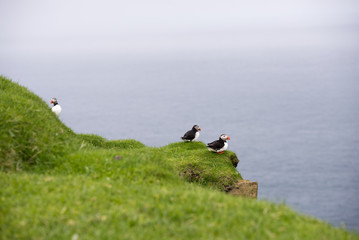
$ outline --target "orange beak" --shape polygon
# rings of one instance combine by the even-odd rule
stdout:
[[[230,137],[228,135],[227,140],[230,140]]]
[[[200,131],[201,131],[201,128],[197,129]]]

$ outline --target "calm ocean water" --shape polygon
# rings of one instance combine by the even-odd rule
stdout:
[[[344,223],[347,228],[359,230],[359,46],[340,43],[275,46],[258,48],[242,46],[236,49],[219,50],[203,49],[199,51],[174,52],[170,54],[135,54],[103,53],[69,54],[11,55],[0,57],[0,73],[27,87],[47,101],[56,96],[63,109],[60,118],[76,132],[98,134],[109,139],[121,139],[132,138],[151,146],[161,146],[178,141],[185,131],[197,123],[202,129],[200,140],[206,143],[215,140],[223,133],[230,135],[229,150],[236,152],[240,160],[238,170],[244,178],[259,181],[259,198],[273,201],[284,202],[300,212],[314,216],[339,226]]]

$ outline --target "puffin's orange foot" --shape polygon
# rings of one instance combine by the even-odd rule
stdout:
[[[223,154],[225,152],[221,151],[223,152],[218,152],[218,154]]]

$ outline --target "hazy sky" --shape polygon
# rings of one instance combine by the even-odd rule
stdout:
[[[240,41],[253,42],[265,36],[268,42],[273,35],[275,42],[279,36],[275,34],[285,31],[294,31],[300,35],[302,31],[315,31],[328,28],[359,28],[359,0],[282,0],[270,1],[266,0],[248,1],[229,0],[221,1],[206,0],[188,1],[155,0],[149,1],[139,0],[125,1],[105,0],[97,1],[85,0],[81,1],[65,0],[60,1],[42,0],[0,0],[0,51],[10,54],[15,53],[38,53],[42,50],[59,52],[84,51],[112,51],[119,50],[124,51],[149,50],[158,51],[162,49],[214,47],[218,44],[224,46],[232,46]],[[298,35],[292,38],[298,39]]]

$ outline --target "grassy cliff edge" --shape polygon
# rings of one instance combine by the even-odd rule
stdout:
[[[159,148],[147,147],[138,141],[129,139],[109,141],[99,136],[86,134],[76,134],[59,120],[43,100],[23,87],[0,75],[0,216],[0,239],[7,239],[253,239],[359,239],[358,235],[313,218],[299,214],[284,205],[231,196],[225,193],[241,176],[233,166],[238,160],[235,153],[228,151],[221,155],[209,153],[202,142],[188,143],[178,142]]]

